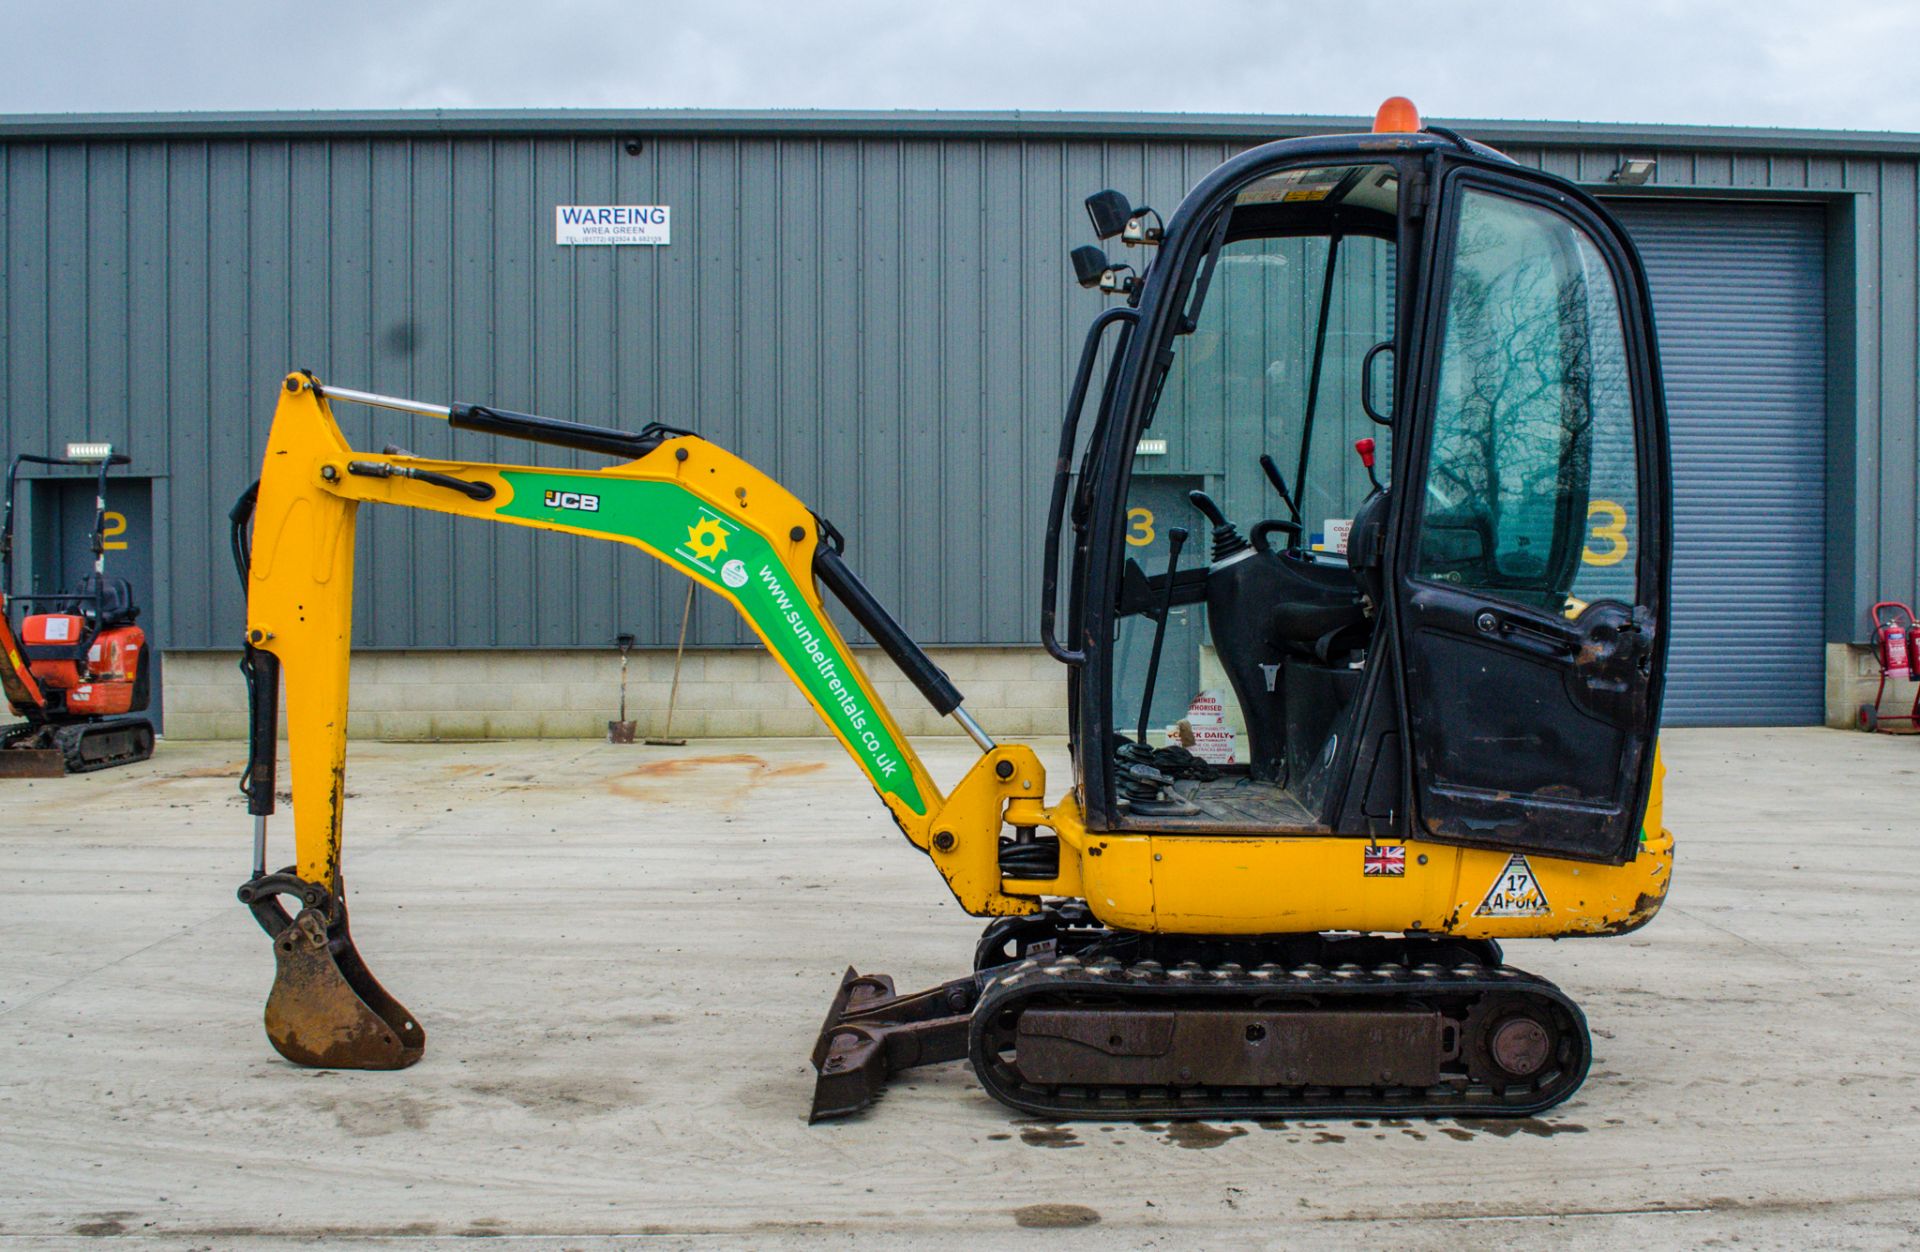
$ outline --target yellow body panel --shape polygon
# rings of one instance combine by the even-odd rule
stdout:
[[[1421,931],[1477,938],[1557,937],[1619,933],[1642,926],[1658,912],[1670,884],[1674,839],[1660,826],[1665,769],[1656,752],[1655,773],[1638,856],[1614,867],[1529,853],[1525,867],[1545,903],[1518,911],[1487,906],[1489,894],[1508,874],[1513,854],[1412,840],[1371,840],[1348,836],[1235,836],[1087,833],[1072,802],[1063,802],[1045,816],[1062,837],[1061,876],[1049,882],[1009,881],[1008,891],[1083,898],[1102,923],[1122,929],[1170,934],[1245,935],[1339,931]],[[1375,843],[1404,848],[1404,873],[1399,876],[1365,876],[1362,858]]]
[[[601,492],[618,483],[671,483],[716,520],[697,522],[696,549],[727,525],[756,536],[807,609],[833,662],[844,666],[845,698],[857,701],[897,747],[911,783],[874,783],[909,842],[929,856],[961,906],[975,915],[1032,914],[1046,898],[1083,898],[1102,923],[1133,931],[1225,935],[1353,931],[1423,931],[1496,938],[1616,933],[1645,923],[1660,907],[1670,876],[1674,840],[1661,828],[1663,768],[1658,763],[1638,858],[1619,868],[1529,855],[1527,884],[1545,900],[1538,908],[1487,910],[1487,894],[1509,871],[1509,854],[1408,840],[1402,876],[1364,876],[1365,838],[1302,835],[1234,837],[1090,833],[1071,794],[1048,806],[1045,771],[1031,747],[1002,744],[982,756],[949,795],[941,793],[828,619],[811,571],[817,530],[810,510],[776,482],[728,452],[696,438],[670,440],[638,460],[593,471],[501,466],[362,453],[349,448],[313,379],[289,375],[274,418],[254,521],[248,615],[248,640],[284,662],[298,874],[308,881],[339,890],[356,510],[366,500],[629,543],[675,567],[735,604],[869,779],[878,779],[870,745],[855,744],[858,726],[831,712],[727,582],[634,533],[513,510],[516,476],[534,475]],[[998,840],[1010,827],[1052,830],[1062,845],[1059,874],[1047,881],[1001,879]],[[413,479],[350,474],[348,461],[437,472],[494,488],[486,501]]]

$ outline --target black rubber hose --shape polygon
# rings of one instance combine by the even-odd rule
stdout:
[[[229,512],[231,549],[236,570],[240,579],[243,593],[247,590],[250,573],[250,537],[248,530],[257,504],[260,482],[256,480],[242,492]]]

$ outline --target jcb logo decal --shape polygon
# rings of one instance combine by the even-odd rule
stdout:
[[[592,512],[599,512],[600,498],[596,495],[584,493],[546,490],[544,503],[550,508]]]

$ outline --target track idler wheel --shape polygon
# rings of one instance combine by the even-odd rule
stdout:
[[[265,1007],[264,1022],[269,1041],[282,1056],[295,1064],[319,1068],[387,1070],[406,1068],[419,1060],[424,1053],[424,1031],[410,1013],[372,976],[350,938],[344,899],[285,870],[253,880],[241,888],[240,896],[273,939],[277,973]],[[299,897],[305,907],[290,920],[276,898],[283,893]]]
[[[1522,1003],[1496,996],[1485,1000],[1468,1013],[1463,1051],[1471,1078],[1500,1087],[1532,1083],[1551,1075],[1570,1062],[1575,1043],[1568,1022],[1558,1021],[1544,1006]]]

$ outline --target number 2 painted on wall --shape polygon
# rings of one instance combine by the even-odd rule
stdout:
[[[1129,546],[1143,547],[1152,544],[1156,536],[1154,528],[1154,518],[1152,512],[1145,508],[1136,507],[1128,509],[1129,528],[1125,538]]]
[[[102,538],[104,550],[126,550],[128,546],[126,540],[113,541],[113,537],[125,534],[127,529],[127,518],[119,512],[107,511],[103,516]]]
[[[1597,499],[1590,502],[1588,516],[1591,527],[1588,544],[1583,551],[1583,562],[1589,565],[1603,567],[1615,565],[1626,557],[1629,545],[1626,533],[1628,518],[1625,509],[1619,504],[1609,500]],[[1605,541],[1607,546],[1604,550],[1596,551],[1592,541]]]

